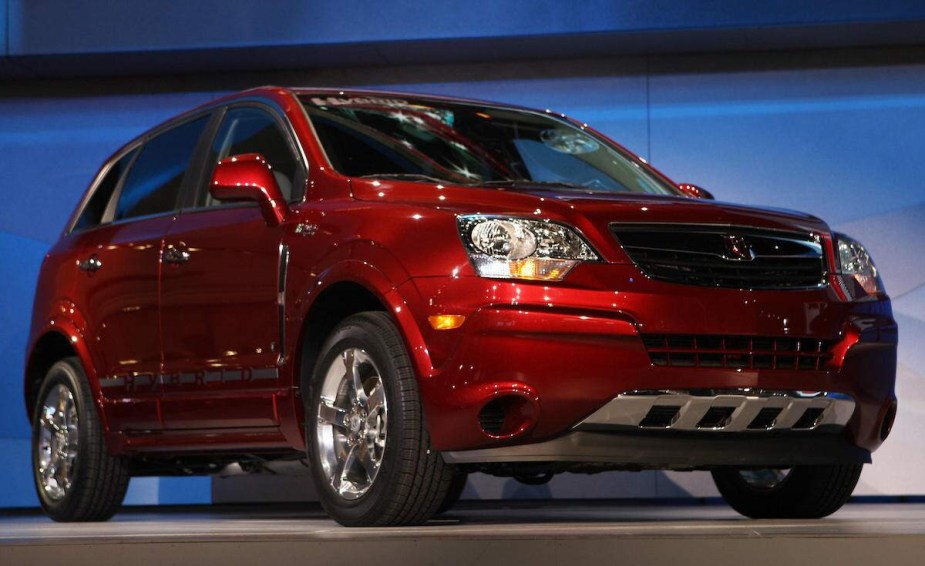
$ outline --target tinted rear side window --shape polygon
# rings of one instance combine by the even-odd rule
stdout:
[[[115,220],[172,211],[176,206],[185,173],[189,167],[191,156],[208,121],[206,116],[174,128],[153,138],[147,142],[129,172],[121,192],[115,215]]]
[[[136,153],[137,149],[129,152],[112,165],[99,184],[74,225],[73,231],[83,230],[100,224],[115,190]]]

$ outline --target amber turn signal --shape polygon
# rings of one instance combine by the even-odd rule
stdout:
[[[459,328],[465,322],[465,316],[461,315],[455,315],[443,314],[441,315],[428,316],[428,320],[431,326],[436,330],[447,330]]]

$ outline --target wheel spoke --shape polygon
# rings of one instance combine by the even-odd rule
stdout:
[[[740,470],[739,474],[748,485],[762,489],[772,489],[780,485],[786,479],[790,472],[790,469],[759,469],[755,470]]]
[[[57,483],[57,478],[59,473],[58,464],[58,460],[54,456],[48,466],[44,469],[42,474],[46,485],[50,484],[53,481]]]
[[[319,418],[322,422],[336,427],[342,429],[346,429],[346,411],[334,405],[333,402],[327,400],[323,400],[319,406]]]
[[[63,392],[59,390],[58,402],[57,407],[57,415],[62,422],[67,411],[67,397]]]
[[[355,487],[349,478],[350,471],[355,465],[357,461],[357,446],[350,447],[349,451],[342,463],[341,469],[334,479],[333,485],[335,489],[342,494],[350,488]]]
[[[57,412],[55,407],[45,405],[40,422],[46,429],[49,429],[54,432],[61,432],[62,428],[57,421]]]
[[[368,444],[363,449],[361,464],[364,469],[366,476],[367,483],[371,483],[375,477],[378,467],[378,463],[374,458],[373,451]]]
[[[345,351],[343,355],[343,359],[346,371],[346,377],[351,383],[355,401],[361,404],[365,404],[367,396],[363,386],[355,354],[356,350],[352,348]]]
[[[385,401],[383,388],[380,381],[376,385],[370,393],[367,399],[366,409],[370,416],[371,416],[383,407]]]

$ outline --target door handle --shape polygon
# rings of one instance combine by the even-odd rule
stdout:
[[[177,247],[171,244],[164,249],[162,256],[163,262],[171,264],[178,265],[185,263],[189,260],[190,256],[189,252],[183,249]]]
[[[84,260],[78,262],[78,268],[91,274],[102,268],[102,262],[95,253],[88,258]]]

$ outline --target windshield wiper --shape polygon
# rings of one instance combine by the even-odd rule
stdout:
[[[373,174],[363,175],[359,178],[387,179],[402,180],[455,184],[455,182],[446,179],[442,179],[423,174],[411,173],[377,173]]]

